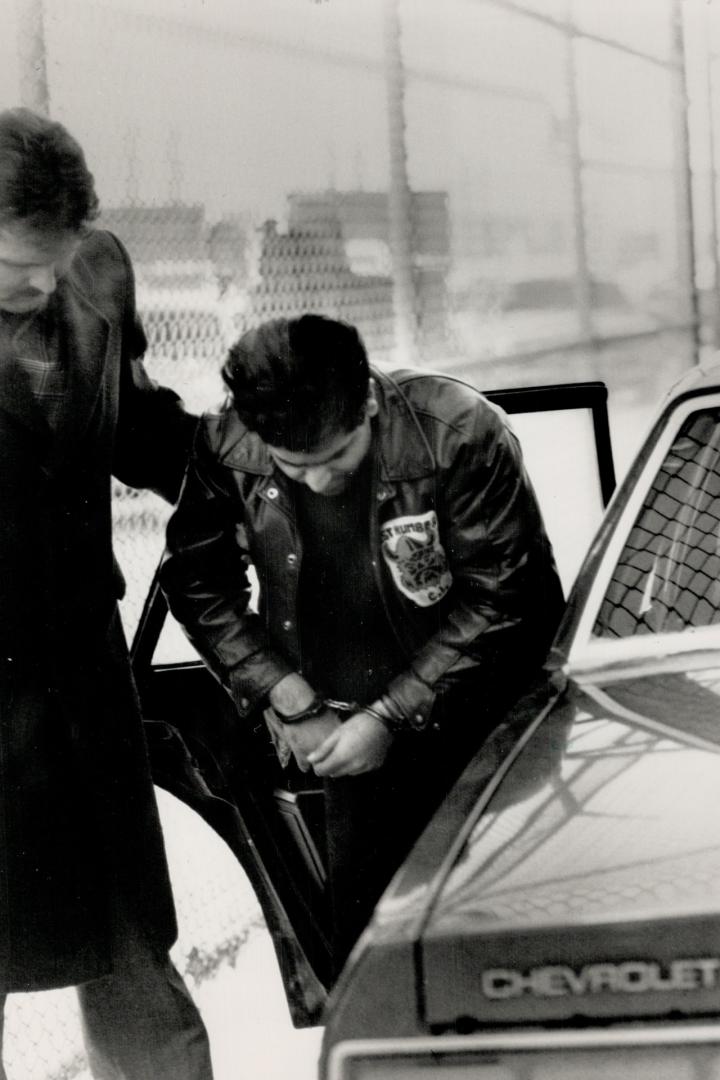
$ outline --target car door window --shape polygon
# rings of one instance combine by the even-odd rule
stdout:
[[[665,456],[632,527],[608,585],[593,631],[593,637],[622,638],[638,635],[675,633],[688,628],[708,627],[720,623],[720,407],[693,413],[683,424]]]

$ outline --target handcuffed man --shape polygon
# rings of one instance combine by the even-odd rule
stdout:
[[[231,350],[223,373],[231,394],[220,414],[207,416],[201,424],[182,497],[169,526],[163,581],[172,610],[211,670],[230,692],[243,720],[269,707],[271,722],[302,768],[324,778],[330,891],[335,923],[336,967],[341,965],[389,878],[453,779],[542,662],[560,617],[562,598],[554,560],[518,444],[503,414],[474,389],[451,377],[414,370],[386,374],[370,369],[361,339],[353,326],[309,313],[296,319],[276,319],[246,333]],[[250,564],[259,581],[259,609],[251,609]]]

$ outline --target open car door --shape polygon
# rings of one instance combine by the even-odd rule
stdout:
[[[224,839],[241,863],[257,895],[274,944],[294,1025],[303,1026],[319,1023],[330,978],[329,912],[325,884],[323,801],[317,778],[291,765],[282,770],[262,719],[254,726],[240,723],[231,700],[196,656],[168,612],[155,575],[132,645],[133,666],[143,706],[155,782],[195,810]],[[486,396],[512,416],[555,550],[564,586],[568,588],[597,527],[615,483],[607,413],[607,389],[600,382],[489,392]]]

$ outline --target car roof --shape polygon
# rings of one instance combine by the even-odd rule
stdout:
[[[700,361],[685,372],[672,386],[667,393],[663,403],[664,407],[688,393],[720,391],[720,352],[713,351],[701,357]]]

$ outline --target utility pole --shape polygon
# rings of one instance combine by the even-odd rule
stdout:
[[[709,195],[709,258],[712,269],[711,310],[708,314],[712,348],[717,350],[720,346],[720,297],[718,293],[720,286],[720,275],[718,225],[718,174],[717,149],[714,126],[713,105],[716,98],[716,88],[714,74],[717,57],[711,46],[711,15],[709,5],[705,5],[703,13],[704,45],[706,126],[708,143],[709,171],[710,190]]]
[[[691,327],[692,343],[695,362],[700,362],[700,321],[699,298],[695,272],[696,264],[696,250],[694,230],[694,213],[690,156],[690,138],[688,113],[689,97],[686,63],[682,0],[672,0],[672,56],[675,72],[675,85],[673,97],[673,117],[675,128],[675,162],[674,173],[677,216],[677,259],[678,281],[686,287]]]
[[[565,46],[565,72],[568,101],[568,143],[571,178],[575,267],[575,284],[576,304],[582,337],[591,340],[594,335],[592,311],[592,290],[588,254],[584,180],[584,165],[580,130],[581,124],[576,63],[576,39],[572,15],[571,5],[568,5],[568,28]]]
[[[43,0],[16,0],[17,26],[17,41],[20,75],[20,83],[19,87],[21,104],[45,115],[49,115],[49,95],[47,74]]]
[[[405,78],[400,42],[400,27],[398,0],[384,0],[384,27],[386,92],[389,142],[390,183],[388,195],[389,234],[393,279],[393,297],[396,353],[400,362],[415,365],[418,361],[417,339],[418,325],[417,296],[413,272],[412,233],[412,200],[407,171],[404,104]]]

